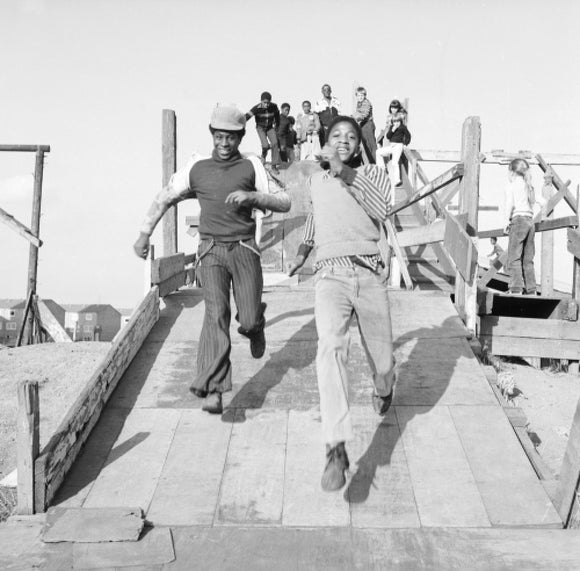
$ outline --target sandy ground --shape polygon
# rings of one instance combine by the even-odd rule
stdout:
[[[558,477],[566,448],[574,414],[580,398],[580,377],[548,368],[538,369],[506,359],[502,359],[502,368],[513,373],[516,387],[522,392],[512,399],[514,405],[522,408],[526,415],[529,422],[527,429],[538,451],[549,467],[554,477]]]
[[[79,394],[101,360],[110,348],[110,343],[80,342],[76,343],[50,343],[33,346],[0,349],[0,432],[0,480],[16,468],[16,443],[17,386],[20,381],[36,379],[39,383],[40,413],[40,430],[41,448],[47,443],[71,405]]]

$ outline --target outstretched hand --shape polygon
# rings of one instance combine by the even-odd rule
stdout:
[[[134,251],[137,256],[141,258],[146,259],[149,253],[150,243],[149,236],[145,234],[141,233],[139,237],[133,246]]]
[[[240,206],[252,206],[255,201],[255,192],[245,191],[241,190],[237,190],[232,192],[226,197],[225,202],[227,204],[234,204]]]
[[[337,149],[333,147],[328,144],[325,144],[321,151],[321,158],[320,163],[323,168],[329,168],[332,175],[337,176],[342,172],[343,164],[338,153]]]

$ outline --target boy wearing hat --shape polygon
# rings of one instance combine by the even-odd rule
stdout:
[[[274,193],[256,191],[257,179],[267,176],[258,160],[252,161],[240,155],[239,146],[245,133],[246,118],[235,106],[219,106],[214,109],[209,126],[213,142],[212,157],[205,159],[194,157],[185,167],[174,174],[167,185],[156,197],[148,212],[134,247],[136,255],[147,258],[150,237],[157,224],[169,207],[188,198],[198,198],[200,205],[199,241],[197,260],[197,275],[200,279],[205,306],[205,313],[197,355],[197,375],[190,389],[196,396],[206,399],[202,409],[208,412],[222,414],[222,393],[232,389],[230,356],[231,346],[229,328],[231,319],[230,292],[232,288],[238,313],[239,333],[249,338],[252,357],[261,358],[265,352],[264,313],[266,305],[261,301],[263,281],[259,250],[255,240],[256,225],[252,215],[253,209],[287,212],[290,208],[290,197],[279,189]]]
[[[316,241],[315,316],[318,339],[316,363],[323,437],[326,444],[326,463],[321,482],[322,488],[327,491],[339,490],[345,483],[349,462],[345,446],[354,437],[348,398],[348,381],[347,368],[350,323],[356,314],[363,345],[373,374],[374,391],[373,404],[377,414],[385,415],[391,405],[395,373],[390,313],[386,281],[379,249],[380,225],[389,213],[391,186],[384,170],[373,164],[361,165],[358,154],[362,137],[361,128],[353,117],[337,116],[328,127],[328,142],[321,151],[323,171],[314,173],[309,182],[312,212],[307,219],[303,239],[294,262],[288,266],[288,275],[293,275],[305,262]]]
[[[266,91],[261,94],[261,101],[245,114],[246,121],[254,116],[256,124],[256,130],[261,143],[263,160],[265,160],[268,152],[271,148],[271,162],[275,171],[280,163],[280,154],[278,138],[276,133],[280,123],[280,112],[278,106],[271,101],[272,97],[270,93]]]

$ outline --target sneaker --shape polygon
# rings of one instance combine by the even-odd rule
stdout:
[[[385,416],[391,406],[393,397],[393,390],[388,396],[382,397],[375,393],[372,398],[373,403],[373,407],[376,413],[381,416]]]
[[[252,357],[257,359],[261,358],[264,354],[266,346],[266,342],[264,330],[263,329],[250,337],[250,349]]]
[[[345,485],[346,481],[345,473],[349,467],[349,462],[345,447],[344,442],[340,442],[334,447],[327,446],[327,463],[321,479],[321,486],[324,491],[335,491],[340,489]]]
[[[202,410],[211,414],[222,414],[223,410],[222,399],[222,393],[216,392],[208,395],[203,406],[202,405]]]

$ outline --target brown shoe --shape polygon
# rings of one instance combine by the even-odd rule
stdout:
[[[223,410],[222,399],[222,393],[216,392],[208,395],[203,406],[202,405],[202,410],[207,412],[211,414],[222,414]]]
[[[349,462],[345,447],[344,442],[340,442],[334,447],[327,446],[327,463],[321,479],[321,486],[324,491],[335,491],[340,489],[345,485],[346,481],[345,473],[349,467]]]

